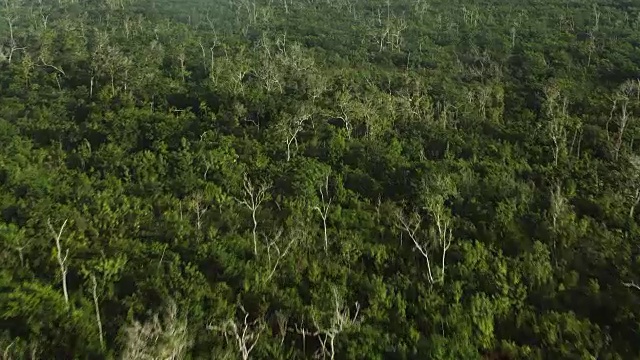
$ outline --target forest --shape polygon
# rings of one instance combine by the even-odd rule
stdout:
[[[0,359],[112,359],[135,360],[224,359],[331,359],[640,359],[640,101],[640,2],[629,0],[0,0]]]

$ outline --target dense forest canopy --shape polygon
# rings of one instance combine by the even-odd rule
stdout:
[[[630,0],[304,0],[1,0],[0,13],[0,358],[9,359],[630,359],[640,358],[640,114],[640,4]]]

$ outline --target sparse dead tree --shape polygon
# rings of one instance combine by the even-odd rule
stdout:
[[[437,115],[437,120],[444,130],[450,126],[453,126],[457,111],[457,108],[453,105],[446,101],[442,102],[438,101],[435,105],[435,112]]]
[[[234,319],[229,319],[225,321],[220,325],[216,326],[209,324],[206,329],[222,333],[228,343],[230,338],[235,341],[238,350],[243,360],[248,360],[251,353],[257,344],[260,337],[265,328],[265,325],[261,318],[259,318],[253,321],[249,321],[249,315],[246,311],[243,306],[238,306],[244,315],[242,324]]]
[[[8,25],[9,29],[9,39],[8,54],[6,54],[2,51],[0,51],[0,59],[5,58],[11,64],[14,55],[17,51],[24,50],[26,47],[19,47],[16,40],[15,35],[15,29],[16,23],[19,17],[18,14],[18,6],[15,1],[4,0],[4,4],[2,14]]]
[[[338,104],[340,111],[341,115],[338,117],[343,121],[348,139],[351,139],[351,135],[353,127],[350,118],[349,113],[351,110],[351,101],[352,103],[351,96],[348,92],[342,92],[339,96],[338,100]]]
[[[205,203],[203,195],[201,192],[196,192],[189,201],[189,206],[192,211],[196,214],[196,227],[199,233],[201,230],[202,222],[203,218],[209,207]]]
[[[379,52],[382,52],[384,49],[384,45],[387,43],[389,35],[390,30],[388,26],[383,27],[377,37],[377,40],[379,44]]]
[[[190,74],[189,73],[186,67],[186,54],[185,49],[181,47],[177,56],[180,68],[180,73],[181,79],[183,83],[186,82],[186,76]]]
[[[629,212],[629,219],[633,219],[634,215],[635,209],[640,202],[640,156],[634,155],[629,158],[631,173],[630,186],[626,187],[631,194],[631,204]]]
[[[478,98],[477,99],[480,107],[480,111],[482,118],[483,119],[487,119],[487,104],[490,102],[491,98],[491,88],[487,86],[482,86],[478,94]]]
[[[69,298],[67,286],[67,275],[68,269],[67,260],[69,252],[69,249],[67,248],[64,253],[64,257],[62,256],[63,250],[61,242],[62,235],[65,228],[67,224],[67,220],[65,220],[57,232],[48,219],[47,223],[55,242],[56,248],[56,255],[60,269],[64,297],[67,304],[69,303]]]
[[[26,88],[30,87],[32,76],[33,78],[33,71],[35,68],[36,63],[33,60],[33,59],[29,53],[25,53],[22,57],[19,67],[21,73],[24,80],[24,84]],[[0,50],[0,63],[2,60],[1,48]]]
[[[559,233],[563,217],[569,212],[569,205],[567,200],[562,193],[562,189],[560,184],[557,184],[552,187],[550,197],[550,205],[549,216],[551,217],[553,238],[552,246],[556,263],[557,263],[557,257]]]
[[[406,22],[404,18],[400,17],[395,21],[393,26],[391,29],[390,34],[391,46],[392,50],[399,50],[402,42],[402,34],[408,27]]]
[[[268,4],[268,5],[259,7],[259,12],[261,23],[266,24],[270,23],[272,20],[274,13],[274,9]]]
[[[24,229],[19,229],[12,225],[7,226],[7,227],[0,225],[0,239],[3,240],[6,245],[17,252],[20,263],[20,266],[25,267],[24,251],[27,247],[31,241],[25,239],[25,233]]]
[[[637,284],[633,281],[629,282],[623,282],[623,285],[629,288],[633,288],[640,291],[640,285]]]
[[[283,91],[283,73],[285,72],[272,54],[272,41],[264,33],[261,39],[258,43],[258,50],[263,60],[262,65],[256,69],[256,74],[261,81],[263,86],[268,93],[276,90],[281,94]]]
[[[299,134],[304,128],[304,124],[307,120],[311,118],[311,115],[301,112],[295,116],[285,115],[286,119],[278,124],[278,129],[280,133],[284,135],[285,139],[286,147],[286,160],[290,161],[292,152],[291,145],[294,144],[297,152],[298,148],[298,141],[297,139]]]
[[[610,118],[611,120],[615,112],[619,112],[617,119],[618,131],[615,138],[614,147],[614,159],[617,160],[622,147],[625,132],[633,119],[632,114],[632,106],[640,103],[640,79],[638,80],[628,80],[620,86],[614,97]]]
[[[294,324],[294,328],[292,329],[290,328],[289,330],[293,330],[302,337],[302,350],[306,355],[306,338],[309,334],[309,336],[313,336],[313,333],[309,331],[304,328],[304,320],[303,318],[302,324],[298,325],[299,324]]]
[[[246,48],[243,47],[231,57],[226,57],[218,64],[223,68],[225,75],[225,80],[229,82],[229,87],[233,89],[234,94],[243,94],[244,92],[246,75],[250,73],[252,69],[251,65],[249,61],[250,56]]]
[[[440,282],[444,283],[445,275],[445,263],[446,255],[453,241],[451,218],[447,208],[445,207],[443,198],[439,196],[430,199],[427,204],[427,209],[432,219],[435,224],[435,228],[431,231],[431,235],[435,243],[442,249]]]
[[[422,219],[418,213],[414,212],[407,216],[403,211],[398,211],[396,215],[398,223],[398,227],[403,231],[407,233],[413,242],[416,248],[423,256],[427,260],[428,280],[432,285],[435,281],[432,272],[429,254],[429,249],[430,245],[428,242],[424,242],[419,239],[419,230],[421,225]]]
[[[11,347],[15,344],[15,341],[13,341],[7,346],[6,346],[3,352],[3,359],[12,360],[13,357],[10,354]]]
[[[554,160],[554,165],[558,166],[559,158],[567,152],[567,142],[569,122],[570,121],[568,113],[568,101],[566,97],[562,97],[559,88],[552,85],[547,87],[544,89],[545,99],[545,113],[548,121],[547,124],[547,132],[553,143],[554,148],[553,152]]]
[[[38,347],[39,345],[37,341],[27,341],[23,340],[18,337],[14,339],[7,345],[5,341],[0,341],[0,347],[4,350],[0,354],[0,358],[4,360],[12,360],[25,359],[36,360],[41,359],[46,357],[41,356],[41,352]]]
[[[358,302],[355,303],[356,310],[354,316],[351,317],[349,308],[346,306],[335,288],[333,290],[333,311],[329,319],[328,324],[322,324],[317,319],[315,314],[312,314],[312,320],[315,331],[309,331],[296,324],[295,328],[297,333],[301,334],[303,338],[303,344],[306,336],[314,336],[318,338],[321,346],[315,357],[324,359],[328,358],[334,360],[336,352],[335,345],[335,340],[338,335],[357,326],[360,307]]]
[[[298,74],[307,74],[315,69],[315,61],[313,57],[309,55],[301,44],[297,42],[293,42],[289,44],[286,43],[286,33],[281,40],[280,37],[276,42],[279,48],[279,51],[275,57],[281,65],[291,73]]]
[[[121,358],[124,360],[145,360],[152,359],[175,360],[183,359],[191,343],[186,319],[179,317],[178,313],[177,306],[174,302],[170,302],[165,315],[161,322],[157,314],[149,321],[143,324],[135,322],[126,329],[126,343]]]
[[[61,89],[60,76],[65,77],[66,75],[65,71],[59,66],[53,65],[53,57],[50,49],[53,45],[51,43],[51,39],[47,39],[42,42],[39,53],[38,58],[41,63],[44,67],[52,69],[55,71],[54,76],[59,89]]]
[[[562,215],[567,209],[567,202],[566,198],[562,194],[562,190],[560,184],[556,184],[551,191],[551,203],[550,214],[552,221],[552,229],[554,232],[558,231],[558,225],[559,220]]]
[[[313,207],[314,210],[318,211],[323,221],[324,241],[324,245],[325,253],[328,252],[328,244],[327,223],[328,213],[332,200],[329,194],[329,175],[326,175],[324,183],[324,189],[321,185],[319,189],[321,203]]]
[[[381,15],[381,11],[378,11],[378,23],[380,27],[376,33],[374,33],[374,37],[379,46],[379,52],[382,52],[387,46],[392,50],[400,50],[403,38],[402,34],[408,27],[406,20],[402,17],[393,16],[387,12],[387,18],[382,21]]]
[[[280,311],[276,311],[275,315],[275,319],[278,326],[278,330],[280,337],[280,346],[283,346],[288,330],[288,325],[289,319],[288,315]]]
[[[317,100],[321,98],[324,93],[328,90],[329,86],[329,82],[327,76],[323,74],[312,73],[310,77],[310,88],[309,93],[311,97],[312,104],[315,104]]]
[[[256,3],[255,1],[245,0],[240,0],[239,2],[239,6],[243,6],[247,13],[247,15],[248,23],[252,25],[256,24],[257,22],[258,16],[258,12],[257,8]]]
[[[93,88],[95,84],[95,75],[108,77],[110,81],[111,96],[115,96],[116,92],[116,78],[119,74],[124,76],[124,87],[126,91],[128,77],[128,71],[133,65],[133,61],[128,57],[118,48],[109,44],[109,34],[97,32],[97,44],[92,56],[92,65],[93,75],[91,79],[91,95],[93,92]],[[155,48],[159,48],[156,43]]]
[[[241,204],[247,207],[251,212],[253,225],[252,234],[254,246],[254,254],[258,256],[257,245],[257,229],[258,223],[256,215],[258,210],[263,202],[267,199],[268,193],[270,186],[263,183],[257,186],[255,186],[249,178],[245,174],[244,179],[244,199],[235,199]]]
[[[96,278],[94,274],[90,274],[90,279],[92,283],[92,294],[96,315],[96,319],[98,327],[99,333],[99,338],[101,346],[104,350],[104,341],[103,330],[100,312],[99,304],[97,287],[98,287]]]
[[[284,90],[283,85],[284,80],[282,79],[282,75],[280,69],[276,63],[269,60],[265,60],[262,67],[259,69],[258,76],[261,80],[264,87],[267,92],[271,92],[276,91],[279,93],[283,93]]]
[[[413,8],[414,12],[415,13],[419,15],[421,20],[423,19],[424,15],[430,8],[430,4],[425,0],[414,0],[413,4]]]
[[[282,259],[285,258],[288,253],[294,244],[299,240],[296,234],[291,234],[286,242],[286,245],[282,251],[279,245],[283,233],[282,229],[279,229],[269,237],[265,236],[265,240],[267,252],[267,259],[268,273],[264,280],[267,283],[275,274]]]
[[[477,26],[479,17],[480,15],[479,11],[476,7],[472,8],[467,8],[466,6],[462,6],[463,16],[463,20],[466,25],[469,25],[474,27]]]
[[[588,54],[588,58],[587,67],[591,67],[590,66],[594,52],[597,50],[596,41],[596,35],[592,32],[590,32],[587,47]]]

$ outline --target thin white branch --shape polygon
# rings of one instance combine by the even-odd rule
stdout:
[[[640,285],[636,284],[633,280],[632,282],[623,282],[623,285],[630,288],[634,288],[638,290],[640,290]]]

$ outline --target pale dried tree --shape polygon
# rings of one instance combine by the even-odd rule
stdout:
[[[316,358],[329,359],[334,360],[336,355],[335,340],[340,334],[359,325],[358,317],[360,309],[360,306],[358,302],[355,303],[356,310],[353,318],[350,314],[349,307],[344,304],[344,302],[338,293],[337,289],[333,288],[333,310],[327,324],[321,324],[318,320],[315,314],[312,314],[312,320],[315,330],[311,331],[307,330],[302,326],[295,325],[295,329],[297,333],[301,334],[304,343],[306,336],[313,336],[317,338],[321,346],[316,353]]]
[[[215,325],[209,324],[206,329],[222,333],[228,343],[230,338],[235,342],[240,355],[243,360],[248,360],[251,353],[254,349],[258,342],[262,333],[265,329],[265,325],[261,318],[259,318],[253,321],[249,321],[249,315],[246,311],[243,306],[238,306],[244,315],[243,321],[239,322],[234,319],[228,319],[219,325]]]
[[[340,115],[338,118],[342,120],[344,124],[348,139],[351,139],[352,130],[353,128],[352,123],[350,119],[350,113],[352,112],[353,104],[352,97],[349,92],[341,92],[338,98],[338,106],[340,110]]]
[[[124,77],[123,87],[126,91],[128,72],[133,66],[133,61],[122,52],[118,47],[109,44],[109,38],[107,33],[98,33],[98,43],[92,57],[92,67],[95,75],[91,78],[91,93],[93,93],[94,79],[96,75],[106,75],[110,80],[111,96],[115,96],[116,92],[116,79],[118,75],[123,75]]]
[[[16,23],[19,17],[18,13],[19,5],[17,1],[4,0],[4,5],[2,9],[2,15],[6,21],[8,25],[9,29],[9,41],[8,52],[6,55],[0,47],[0,59],[4,59],[11,63],[15,52],[27,49],[24,47],[19,47],[16,40],[15,35],[15,29]]]
[[[236,199],[239,203],[247,207],[251,211],[253,226],[252,235],[254,246],[254,254],[258,256],[257,245],[257,228],[258,224],[257,217],[257,212],[262,204],[267,198],[270,187],[268,184],[262,183],[256,186],[252,182],[245,174],[243,187],[244,189],[244,199]]]
[[[629,218],[633,220],[635,209],[640,202],[640,156],[633,155],[629,157],[630,166],[631,171],[632,169],[631,178],[631,185],[625,188],[631,191],[631,199],[632,201],[629,212]]]
[[[548,121],[547,124],[547,132],[553,143],[554,149],[553,153],[554,159],[554,165],[557,166],[561,155],[565,154],[567,149],[567,141],[569,120],[568,111],[568,103],[567,98],[562,96],[558,87],[553,85],[551,85],[544,88],[545,102],[545,113]]]
[[[183,83],[186,82],[186,78],[189,74],[189,72],[186,67],[186,62],[187,58],[186,55],[186,51],[183,46],[180,46],[178,52],[179,50],[177,57],[179,63],[180,69],[179,74],[180,72],[181,79]]]
[[[34,360],[42,359],[43,357],[39,356],[38,343],[36,342],[28,342],[22,341],[19,337],[11,341],[6,347],[4,341],[0,341],[0,346],[4,347],[4,349],[0,355],[0,359],[7,360],[29,359]],[[30,352],[29,357],[27,357],[27,352]]]
[[[278,124],[279,130],[285,137],[286,149],[286,160],[290,162],[292,150],[290,145],[294,144],[297,151],[298,148],[298,140],[297,140],[299,133],[304,129],[304,124],[311,116],[306,113],[300,113],[296,116],[292,116],[284,115],[288,117],[283,121]]]
[[[151,359],[174,360],[184,359],[188,349],[192,342],[188,333],[188,327],[186,319],[179,316],[177,306],[174,302],[170,302],[165,315],[161,322],[157,314],[152,317],[149,321],[143,324],[136,322],[126,328],[126,341],[121,358],[124,360],[147,360]]]
[[[640,285],[637,284],[633,281],[629,282],[623,282],[623,285],[629,288],[633,288],[637,290],[640,290]]]
[[[620,86],[613,99],[613,103],[609,122],[612,120],[614,113],[618,112],[618,116],[616,117],[618,128],[614,143],[614,159],[617,160],[622,147],[625,132],[634,118],[632,115],[633,105],[637,106],[640,102],[640,79],[636,80],[628,80]]]
[[[331,203],[333,199],[329,194],[329,175],[326,175],[324,183],[324,186],[320,186],[319,190],[321,203],[313,207],[320,215],[323,221],[323,225],[324,245],[325,253],[328,252],[328,245],[327,222],[328,214]]]
[[[203,194],[200,192],[196,192],[189,200],[189,206],[191,210],[195,212],[196,218],[196,227],[199,233],[201,231],[202,223],[205,214],[209,208],[205,201]]]
[[[560,184],[556,184],[551,191],[551,203],[550,214],[552,221],[552,229],[554,232],[558,232],[559,220],[561,217],[567,210],[567,199],[563,196],[561,186]]]
[[[399,210],[396,215],[398,223],[398,227],[409,235],[414,244],[416,249],[421,253],[426,260],[427,263],[428,277],[429,282],[433,284],[435,281],[432,272],[431,263],[429,255],[429,250],[430,244],[421,240],[418,233],[422,222],[422,218],[417,212],[413,212],[409,215],[405,214],[403,211]]]
[[[443,129],[447,129],[450,125],[456,127],[454,122],[457,114],[458,109],[450,103],[446,101],[440,102],[440,101],[435,104],[435,112],[437,115],[437,121],[439,122]]]
[[[317,100],[321,98],[329,88],[329,81],[328,77],[324,74],[316,73],[311,73],[309,76],[309,81],[310,85],[309,94],[310,95],[312,104],[316,104]]]
[[[96,315],[96,319],[99,332],[99,338],[101,346],[104,350],[104,342],[103,329],[100,312],[98,295],[97,288],[98,287],[96,278],[94,274],[90,274],[90,279],[92,283],[92,294]]]
[[[447,252],[450,248],[453,240],[452,227],[452,219],[444,204],[444,200],[440,197],[432,197],[427,204],[427,209],[435,224],[434,231],[432,231],[432,237],[435,243],[439,245],[442,249],[440,282],[444,283],[445,275],[445,263]]]
[[[25,267],[25,250],[29,245],[31,241],[25,239],[25,233],[24,229],[15,227],[12,225],[7,226],[9,227],[0,226],[0,239],[4,239],[6,246],[14,250],[18,253],[18,257],[20,262],[20,266]]]
[[[55,242],[56,248],[56,255],[58,263],[60,267],[61,278],[65,303],[69,304],[69,298],[67,286],[67,277],[68,267],[67,260],[69,252],[69,249],[67,248],[64,253],[66,254],[62,257],[63,249],[61,242],[62,235],[65,228],[67,224],[67,220],[65,220],[57,232],[48,219],[47,223]]]
[[[287,334],[288,328],[289,317],[284,313],[280,311],[276,311],[275,315],[277,326],[278,324],[278,330],[280,337],[280,346],[283,346]]]
[[[550,205],[549,216],[551,217],[552,225],[553,240],[552,247],[555,255],[555,260],[557,263],[557,255],[558,239],[561,238],[559,232],[561,228],[562,220],[570,210],[568,202],[566,198],[562,193],[561,185],[558,183],[552,187],[550,197]]]
[[[285,242],[284,250],[280,248],[281,244],[282,233],[283,233],[282,229],[279,229],[269,237],[265,235],[265,239],[267,254],[267,262],[268,272],[263,281],[268,282],[273,277],[277,270],[282,259],[285,258],[288,253],[294,244],[299,240],[295,233],[289,235],[289,237]]]

